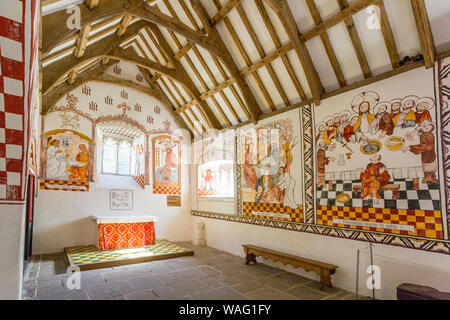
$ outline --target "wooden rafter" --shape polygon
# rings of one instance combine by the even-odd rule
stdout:
[[[420,40],[426,68],[430,68],[434,66],[435,62],[435,58],[436,52],[432,31],[430,23],[428,16],[426,5],[424,0],[411,0],[411,3],[413,10],[417,27]]]
[[[99,3],[99,0],[86,0],[86,6],[91,10],[97,7]]]
[[[89,24],[84,26],[80,29],[79,36],[77,40],[75,51],[75,55],[78,59],[79,58],[83,56],[88,42],[88,38],[91,30],[91,24],[90,26]]]
[[[381,30],[391,62],[391,64],[394,69],[398,67],[400,60],[397,47],[389,20],[387,12],[385,8],[384,1],[380,0],[377,4],[380,10],[380,22]]]
[[[320,98],[323,91],[323,86],[305,44],[301,39],[301,34],[298,29],[297,25],[291,10],[286,0],[271,0],[279,2],[277,4],[279,11],[279,15],[280,20],[284,25],[286,31],[296,51],[307,79],[314,101],[316,105],[320,105]]]
[[[241,91],[246,102],[247,107],[253,121],[255,121],[262,112],[254,95],[247,83],[240,75],[239,71],[235,62],[218,32],[215,28],[211,26],[208,14],[200,1],[201,0],[191,0],[192,7],[201,21],[208,34],[209,38],[214,42],[219,52],[216,56],[219,57],[228,69],[230,73],[235,79],[237,84]],[[229,18],[224,17],[224,21]]]
[[[321,40],[331,64],[335,74],[340,86],[342,87],[346,85],[346,80],[332,45],[329,36],[327,32],[320,33]],[[318,25],[323,22],[319,11],[316,5],[315,0],[306,0],[306,3],[313,19],[315,24]]]
[[[287,56],[286,55],[287,52],[293,49],[293,47],[290,42],[289,44],[290,49],[285,51],[279,51],[277,53],[281,58],[286,69],[301,99],[304,100],[307,98],[302,87]],[[270,35],[275,46],[277,50],[279,50],[283,47],[275,30],[263,5],[262,0],[255,0],[255,3],[260,14],[262,18],[267,30]],[[264,58],[267,58],[271,55],[268,55]]]
[[[351,16],[344,20],[350,38],[358,60],[363,74],[365,78],[370,78],[372,75],[368,62],[367,58],[364,51],[361,40],[358,33],[354,20],[352,16]],[[337,0],[341,11],[345,10],[349,6],[347,0]]]
[[[248,18],[241,5],[240,4],[236,7],[239,15],[243,23],[246,30],[253,42],[256,47],[258,52],[261,59],[265,57],[266,54]],[[285,105],[289,105],[289,100],[271,64],[269,62],[266,66],[266,70],[267,70],[277,90]]]

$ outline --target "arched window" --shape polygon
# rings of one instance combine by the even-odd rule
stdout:
[[[131,170],[131,149],[132,145],[130,141],[127,140],[109,137],[105,137],[103,140],[102,151],[102,173],[106,174],[127,175],[131,175],[130,168]]]

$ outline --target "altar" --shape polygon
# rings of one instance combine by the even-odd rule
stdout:
[[[91,218],[97,222],[98,230],[97,238],[98,240],[98,247],[100,251],[128,248],[132,248],[146,246],[155,244],[155,229],[154,224],[158,221],[158,217],[150,216],[92,216]]]

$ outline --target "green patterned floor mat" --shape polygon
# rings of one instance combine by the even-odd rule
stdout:
[[[80,266],[81,265],[112,262],[117,261],[134,259],[145,260],[145,258],[149,258],[149,260],[157,260],[158,256],[164,257],[172,255],[176,256],[193,254],[192,250],[187,249],[169,241],[165,240],[156,240],[155,245],[133,248],[128,248],[104,251],[99,251],[97,247],[93,245],[87,246],[70,247],[65,249],[67,256],[70,257],[69,261],[72,260],[72,264]]]

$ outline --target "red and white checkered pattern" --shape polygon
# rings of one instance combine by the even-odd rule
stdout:
[[[25,75],[24,41],[25,29],[24,21],[25,13],[25,4],[23,0],[2,0],[0,7],[0,201],[5,202],[23,200],[22,183],[23,185],[24,159],[25,131],[27,128],[25,121],[25,112],[26,104],[24,99],[25,83],[24,85]]]

